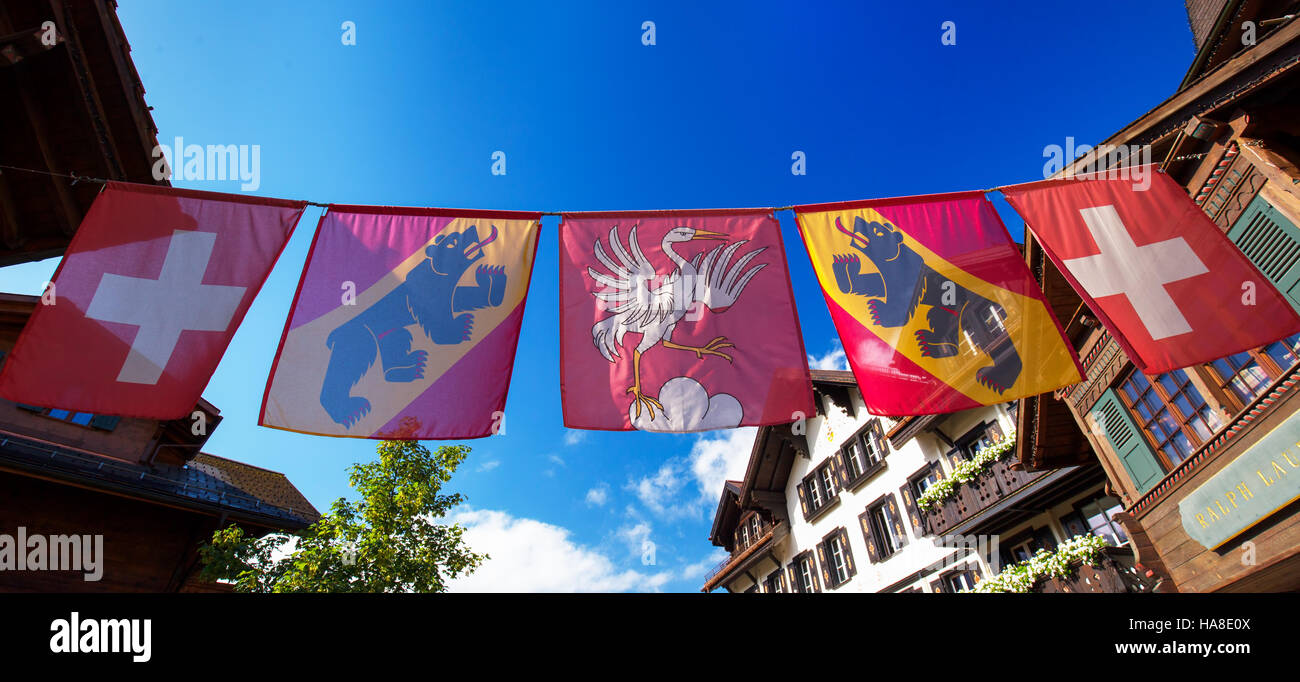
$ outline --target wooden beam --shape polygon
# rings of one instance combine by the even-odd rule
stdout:
[[[115,142],[109,129],[103,106],[98,94],[92,73],[86,62],[76,25],[64,5],[63,0],[50,0],[51,7],[54,12],[59,31],[63,34],[66,50],[72,70],[96,136],[107,171],[106,175],[111,179],[122,180],[126,179]]]
[[[27,119],[47,172],[54,174],[66,172],[66,169],[59,168],[53,155],[48,134],[43,115],[32,98],[30,91],[30,83],[26,73],[26,64],[21,63],[13,65],[15,80]],[[56,198],[63,224],[63,233],[68,236],[74,234],[82,218],[81,211],[70,190],[68,178],[58,175],[49,175],[49,179]]]
[[[152,162],[154,150],[157,146],[157,129],[144,99],[144,88],[132,61],[127,57],[130,49],[115,12],[109,6],[107,0],[93,0],[105,38],[108,44],[128,107],[129,107],[144,157]],[[164,179],[160,184],[171,184]]]

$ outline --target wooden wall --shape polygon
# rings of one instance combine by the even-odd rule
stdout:
[[[0,471],[0,534],[16,536],[19,525],[26,527],[28,535],[103,534],[102,580],[86,583],[81,572],[25,571],[0,571],[0,592],[160,592],[179,586],[185,575],[177,569],[193,559],[192,551],[200,542],[209,539],[217,521],[214,517]],[[202,589],[192,579],[186,591]]]

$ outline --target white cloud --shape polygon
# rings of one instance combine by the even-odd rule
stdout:
[[[565,460],[553,453],[548,455],[548,460],[562,467],[566,465]]]
[[[645,551],[646,543],[650,539],[653,528],[649,523],[642,521],[634,524],[622,526],[615,532],[615,536],[627,545],[631,552],[639,556]]]
[[[808,356],[809,368],[823,370],[849,370],[846,354],[842,346],[839,341],[834,341],[832,349],[820,357]]]
[[[514,517],[505,511],[468,509],[454,514],[450,519],[466,527],[465,540],[473,551],[491,555],[473,574],[455,579],[449,586],[453,592],[604,592],[659,591],[673,576],[672,572],[645,573],[629,569],[620,570],[614,561],[598,550],[575,543],[568,529],[532,519]]]
[[[603,483],[598,486],[588,490],[585,499],[586,503],[590,506],[602,506],[606,504],[608,500],[609,492],[608,485]]]
[[[579,444],[585,440],[587,436],[587,432],[578,430],[569,430],[565,433],[564,440],[565,446],[573,446]]]
[[[482,472],[487,472],[492,470],[500,466],[501,462],[498,460],[491,460],[483,463],[478,467],[477,471]]]
[[[743,478],[757,429],[753,427],[743,427],[718,432],[702,437],[695,441],[690,452],[684,457],[673,458],[665,462],[654,474],[629,481],[625,488],[634,493],[644,507],[658,516],[669,520],[693,517],[698,518],[704,510],[712,510],[716,505],[726,480],[739,480]]]
[[[684,462],[679,458],[673,458],[664,463],[655,474],[630,481],[624,488],[634,493],[641,504],[658,516],[669,518],[685,517],[699,515],[698,500],[679,500],[679,495],[689,481],[689,473]]]
[[[732,430],[696,441],[689,456],[690,468],[704,502],[710,508],[715,507],[722,492],[725,481],[743,479],[757,431],[756,427],[745,427]]]

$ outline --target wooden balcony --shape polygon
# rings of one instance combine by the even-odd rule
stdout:
[[[783,538],[785,530],[779,521],[777,524],[763,523],[757,536],[753,537],[746,543],[737,542],[730,554],[710,570],[705,577],[705,583],[702,591],[708,592],[714,589],[727,580],[729,576],[762,556],[764,551],[776,542],[779,528]]]
[[[960,486],[954,495],[946,500],[936,509],[922,512],[928,534],[940,536],[1050,472],[1027,472],[1011,470],[1008,465],[1014,460],[1008,456],[991,464],[987,471],[974,481]]]
[[[1067,578],[1049,578],[1036,584],[1033,591],[1039,593],[1151,593],[1157,585],[1143,576],[1135,564],[1132,551],[1127,547],[1110,547],[1105,550],[1105,557],[1098,566],[1086,565],[1077,565],[1073,574]]]

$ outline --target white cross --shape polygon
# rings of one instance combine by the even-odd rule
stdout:
[[[1089,295],[1095,299],[1115,295],[1125,295],[1153,340],[1157,340],[1191,332],[1192,328],[1166,289],[1164,285],[1210,272],[1182,237],[1178,237],[1138,247],[1112,205],[1079,209],[1100,251],[1098,255],[1063,260],[1064,265]]]
[[[226,330],[244,295],[247,287],[201,284],[216,240],[215,233],[175,230],[171,238],[158,280],[104,274],[86,311],[86,317],[96,320],[134,325],[139,327],[117,381],[141,384],[156,384],[175,349],[182,331],[188,330],[221,332]]]

